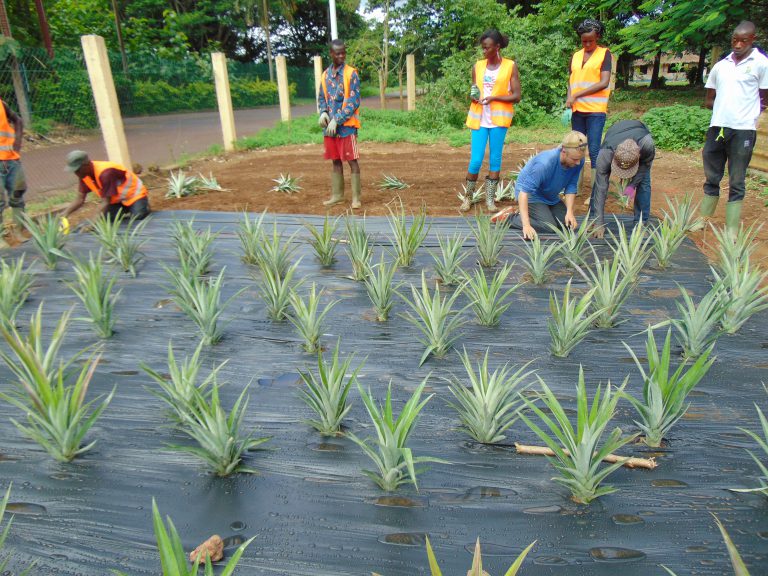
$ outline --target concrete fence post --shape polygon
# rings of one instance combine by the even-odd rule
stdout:
[[[225,54],[220,52],[211,53],[211,55],[217,99],[225,151],[229,152],[235,150],[236,133],[234,117],[227,66],[227,62]]]
[[[320,56],[314,56],[313,60],[314,66],[315,90],[314,94],[316,101],[316,108],[319,113],[319,103],[317,103],[317,96],[319,92],[321,86],[323,70],[322,57]]]
[[[287,61],[285,56],[276,56],[278,92],[280,106],[281,120],[288,123],[291,119],[290,96],[287,71]]]
[[[103,37],[96,35],[83,35],[81,39],[86,64],[107,154],[109,161],[121,164],[127,168],[132,170],[132,165],[125,135],[123,123],[107,52]]]
[[[408,54],[406,57],[406,73],[407,77],[406,81],[407,85],[407,107],[408,111],[414,111],[416,108],[416,77],[415,58],[414,54]]]

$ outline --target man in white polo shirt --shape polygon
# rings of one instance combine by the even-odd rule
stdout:
[[[706,84],[707,89],[705,107],[714,109],[702,154],[705,174],[704,195],[699,208],[701,218],[693,229],[702,229],[714,212],[719,199],[720,187],[727,160],[729,173],[729,196],[726,208],[726,229],[733,233],[739,230],[742,203],[745,192],[745,177],[755,143],[758,116],[768,103],[768,58],[753,47],[756,34],[755,24],[745,21],[737,26],[732,35],[732,52],[725,58],[714,65]]]

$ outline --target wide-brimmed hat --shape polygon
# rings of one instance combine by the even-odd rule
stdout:
[[[639,169],[640,149],[637,143],[631,139],[626,139],[618,145],[614,153],[611,168],[611,174],[620,179],[629,179],[635,176]]]
[[[75,150],[70,152],[67,156],[67,163],[65,169],[70,172],[76,172],[79,168],[85,164],[90,161],[87,153],[83,151],[79,150]]]
[[[574,130],[567,133],[564,137],[561,144],[563,149],[575,150],[579,151],[583,156],[586,151],[588,139],[583,133]]]

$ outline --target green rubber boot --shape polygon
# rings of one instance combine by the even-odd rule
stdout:
[[[360,208],[362,204],[361,203],[361,177],[360,173],[352,173],[351,176],[352,200],[351,208],[355,209]]]
[[[23,207],[12,207],[12,216],[14,227],[13,225],[12,235],[15,241],[20,243],[26,240],[22,233],[25,228],[24,217],[25,211]]]
[[[337,204],[343,202],[344,198],[344,179],[343,172],[332,172],[332,177],[331,181],[332,187],[332,195],[330,199],[323,202],[323,205],[329,207]]]
[[[738,234],[741,222],[741,217],[742,201],[735,201],[726,203],[726,230],[732,238]]]
[[[693,232],[704,230],[707,226],[711,217],[714,213],[719,200],[719,196],[713,196],[705,194],[699,206],[699,213],[700,217],[692,224],[689,230]]]

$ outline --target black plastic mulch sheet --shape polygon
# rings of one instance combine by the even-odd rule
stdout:
[[[719,338],[716,363],[690,398],[691,409],[672,431],[669,448],[655,453],[629,446],[622,453],[657,457],[660,465],[655,471],[620,469],[607,480],[620,490],[587,506],[573,505],[545,457],[516,455],[512,443],[542,444],[523,422],[515,423],[502,446],[480,446],[459,430],[444,377],[466,377],[457,352],[418,365],[423,349],[417,330],[398,315],[407,309],[398,301],[388,323],[376,323],[363,285],[350,279],[351,265],[341,244],[336,265],[323,270],[313,255],[303,223],[323,224],[321,217],[276,217],[281,232],[294,237],[303,292],[314,282],[325,290],[324,301],[339,300],[326,319],[322,343],[329,348],[340,338],[344,355],[355,353],[354,366],[365,358],[359,381],[381,400],[391,380],[397,412],[421,380],[429,375],[428,392],[434,393],[409,441],[415,455],[442,457],[453,465],[435,465],[419,477],[419,491],[405,486],[390,500],[360,471],[373,465],[356,445],[344,438],[323,439],[303,421],[312,415],[299,397],[297,370],[315,365],[316,357],[305,353],[291,323],[271,323],[257,294],[258,271],[242,263],[237,227],[241,214],[168,212],[155,214],[145,230],[147,258],[136,279],[120,275],[117,334],[103,344],[104,354],[89,395],[105,394],[116,385],[116,396],[88,437],[97,447],[71,464],[56,463],[8,421],[24,417],[8,403],[0,403],[0,489],[13,483],[14,522],[6,548],[14,571],[36,560],[35,574],[104,575],[117,567],[132,575],[160,573],[152,526],[151,501],[155,498],[163,515],[171,515],[188,550],[216,532],[231,546],[255,534],[236,574],[359,575],[374,571],[390,576],[428,573],[423,535],[429,534],[444,574],[465,574],[475,539],[481,537],[486,571],[501,575],[525,545],[537,540],[521,575],[661,575],[663,563],[679,574],[719,575],[732,573],[725,548],[710,512],[723,520],[753,574],[768,574],[768,503],[760,495],[736,494],[727,489],[757,486],[759,471],[745,449],[758,447],[737,427],[760,428],[754,404],[768,405],[761,381],[768,381],[768,313],[757,314],[737,335]],[[206,367],[227,360],[221,374],[223,403],[229,408],[245,386],[250,385],[246,426],[272,438],[266,451],[250,452],[245,462],[262,474],[215,478],[194,457],[165,450],[165,444],[190,442],[169,428],[164,405],[146,389],[154,384],[138,367],[141,361],[164,373],[169,339],[180,358],[192,353],[199,339],[195,325],[169,301],[165,267],[178,265],[170,234],[173,219],[194,219],[195,226],[216,230],[214,274],[225,268],[225,296],[247,288],[225,313],[225,340],[204,350]],[[498,328],[479,327],[470,316],[456,344],[477,359],[489,348],[491,366],[531,361],[538,374],[573,410],[579,365],[583,365],[589,391],[608,380],[617,385],[629,374],[629,392],[640,395],[641,379],[622,341],[645,357],[645,327],[676,314],[677,283],[698,299],[708,290],[712,275],[703,256],[686,241],[666,272],[647,265],[637,290],[625,306],[626,322],[614,329],[593,331],[566,360],[549,355],[549,291],[561,292],[572,273],[559,266],[547,287],[522,286]],[[50,333],[60,314],[74,305],[76,317],[85,313],[65,283],[74,277],[67,261],[51,273],[36,262],[34,293],[19,317],[22,325],[43,300],[46,330]],[[397,271],[404,295],[423,273],[434,279],[431,251],[437,251],[436,233],[470,233],[467,220],[430,219],[431,230],[412,267]],[[98,341],[88,323],[74,321],[62,353],[64,357]],[[374,433],[357,391],[352,390],[348,429],[363,437]],[[387,219],[369,217],[364,224],[375,240],[374,262],[390,244]],[[80,256],[99,249],[94,236],[74,234],[68,247]],[[502,256],[509,261],[522,253],[522,240],[510,231]],[[632,407],[623,400],[615,424],[634,432]],[[472,237],[466,241],[465,269],[477,266]],[[0,390],[11,391],[10,372],[1,366]],[[21,249],[2,256],[34,255],[29,242]],[[509,283],[521,279],[524,268],[516,264]],[[574,288],[583,288],[585,282],[574,276]]]

